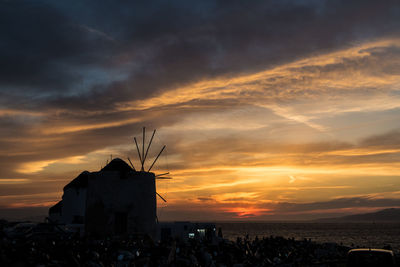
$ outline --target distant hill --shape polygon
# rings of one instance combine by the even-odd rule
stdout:
[[[391,209],[386,209],[378,211],[378,212],[359,214],[340,217],[334,218],[330,218],[318,219],[315,221],[322,222],[400,222],[400,208],[389,208]]]

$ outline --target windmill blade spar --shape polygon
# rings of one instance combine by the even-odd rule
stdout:
[[[143,127],[143,134],[142,149],[142,158],[141,167],[141,171],[145,170],[144,169],[144,163],[145,161],[144,152],[145,136],[145,127]]]
[[[129,157],[128,156],[128,160],[133,170],[136,171],[136,170]]]
[[[156,175],[155,177],[163,176],[169,174],[169,172],[165,173],[164,173]]]
[[[152,143],[153,138],[155,134],[156,130],[154,130],[151,138],[147,148],[146,151],[143,162],[145,162],[146,159],[148,154],[149,149]]]
[[[167,202],[160,194],[156,192],[157,195],[165,202]]]
[[[136,146],[140,161],[142,164],[142,159],[138,145],[136,138],[135,136],[134,139]]]
[[[149,173],[150,171],[156,162],[163,151],[165,149],[166,145],[165,144],[153,162],[148,171]]]

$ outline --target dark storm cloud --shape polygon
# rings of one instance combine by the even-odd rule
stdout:
[[[2,36],[0,58],[0,85],[2,91],[8,90],[19,96],[17,100],[23,106],[41,108],[45,106],[84,109],[113,108],[114,104],[131,99],[139,99],[172,86],[218,75],[232,75],[239,72],[251,72],[290,60],[304,57],[312,53],[324,52],[367,39],[398,35],[399,19],[399,5],[397,1],[223,1],[212,1],[190,2],[184,1],[120,2],[103,0],[99,1],[38,2],[18,1],[2,1],[0,11]],[[126,72],[127,76],[120,81],[101,82],[85,85],[89,88],[80,90],[79,86],[88,76],[88,70],[98,68],[105,72],[116,69]],[[27,102],[23,98],[40,97],[36,102]],[[96,80],[96,74],[91,78]]]
[[[0,56],[1,61],[0,82],[1,90],[19,92],[35,98],[43,93],[55,91],[62,92],[70,89],[72,85],[83,77],[74,71],[72,67],[83,65],[102,62],[102,56],[99,50],[103,45],[101,41],[92,37],[82,28],[67,18],[63,12],[43,3],[26,1],[1,1],[0,6],[0,30],[2,34]]]

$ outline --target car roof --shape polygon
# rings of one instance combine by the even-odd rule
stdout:
[[[362,252],[372,252],[385,253],[389,253],[393,255],[393,251],[385,249],[366,248],[358,248],[356,249],[352,249],[347,253]]]

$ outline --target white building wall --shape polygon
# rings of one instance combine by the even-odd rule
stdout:
[[[49,218],[52,222],[57,223],[62,223],[62,217],[60,213],[50,213],[49,216]]]
[[[121,179],[121,175],[118,172],[109,171],[103,172],[91,173],[88,183],[87,210],[86,226],[88,232],[94,232],[106,234],[114,234],[115,224],[115,213],[125,213],[127,216],[127,233],[146,233],[153,237],[155,236],[156,228],[156,209],[155,186],[155,177],[153,173],[141,172],[132,172]]]
[[[78,188],[70,187],[65,189],[62,199],[63,203],[62,210],[62,222],[66,224],[77,223],[76,219],[81,219],[81,223],[84,223],[84,218],[86,210],[86,202],[87,188]]]

